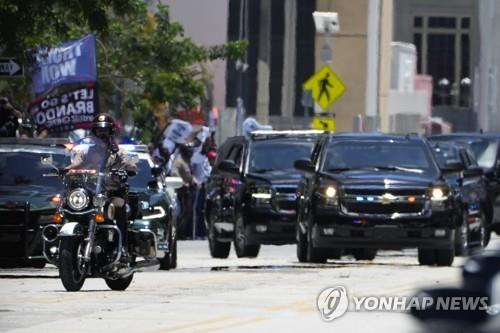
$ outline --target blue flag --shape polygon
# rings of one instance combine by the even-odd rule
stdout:
[[[35,56],[36,58],[36,64],[32,74],[33,84],[33,89],[36,94],[41,94],[50,90],[57,86],[64,84],[80,82],[95,82],[97,77],[95,43],[95,37],[92,33],[80,39],[71,41],[52,48],[39,48]]]

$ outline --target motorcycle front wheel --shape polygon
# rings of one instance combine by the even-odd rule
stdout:
[[[64,287],[68,291],[79,291],[84,284],[87,272],[87,267],[83,259],[84,246],[84,242],[82,238],[66,237],[61,239],[60,247],[60,251],[59,274]]]
[[[106,283],[111,290],[118,291],[122,291],[126,290],[131,283],[133,279],[133,278],[134,273],[129,276],[124,278],[119,278],[114,280],[110,279],[105,279]]]

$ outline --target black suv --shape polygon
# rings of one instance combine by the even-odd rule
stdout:
[[[40,164],[41,157],[45,155],[52,155],[57,166],[62,167],[69,164],[69,152],[65,147],[66,139],[34,139],[12,138],[0,138],[0,267],[11,266],[29,265],[38,268],[44,268],[46,261],[42,253],[42,229],[47,225],[53,223],[52,218],[61,199],[59,194],[64,190],[58,178],[41,176],[45,173],[53,173],[52,168]]]
[[[261,244],[271,244],[280,245],[295,242],[296,198],[297,185],[304,174],[294,169],[294,161],[310,156],[315,140],[321,132],[317,131],[255,131],[248,137],[234,137],[227,139],[220,148],[215,166],[208,182],[205,213],[211,257],[227,258],[230,251],[231,241],[234,241],[237,257],[257,257]]]
[[[429,144],[425,139],[413,135],[409,136],[359,133],[351,134],[328,135],[319,140],[310,159],[295,161],[295,167],[307,174],[299,188],[299,205],[297,233],[297,255],[300,262],[325,262],[327,258],[339,258],[343,249],[351,252],[357,260],[371,260],[375,257],[377,249],[397,249],[417,247],[419,264],[447,266],[452,264],[454,257],[454,216],[455,204],[450,188],[437,164]]]
[[[436,142],[432,144],[438,165],[443,170],[443,175],[452,189],[455,200],[460,208],[456,210],[456,218],[458,222],[455,231],[455,249],[456,255],[468,255],[474,250],[481,249],[485,247],[489,241],[489,233],[487,233],[487,222],[485,213],[488,209],[488,200],[486,190],[486,184],[483,175],[483,170],[478,164],[474,155],[466,145],[448,142]]]
[[[486,182],[486,186],[488,195],[488,203],[486,212],[486,216],[488,228],[487,235],[488,240],[490,237],[491,231],[495,231],[500,236],[500,133],[455,133],[451,134],[434,135],[428,139],[435,142],[442,142],[447,141],[467,144],[476,157],[479,166],[483,169]]]

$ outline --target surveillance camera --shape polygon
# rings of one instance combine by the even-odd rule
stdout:
[[[319,12],[315,11],[313,14],[316,30],[319,33],[335,33],[340,31],[340,26],[338,17],[338,13],[334,12]]]

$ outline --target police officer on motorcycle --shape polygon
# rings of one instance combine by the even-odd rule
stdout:
[[[127,262],[131,260],[127,250],[127,230],[128,220],[126,206],[128,195],[128,185],[126,181],[128,175],[135,175],[137,172],[137,167],[134,161],[130,158],[125,150],[119,148],[114,139],[116,132],[116,126],[114,118],[107,114],[102,113],[97,115],[92,122],[91,129],[92,137],[83,140],[85,144],[77,148],[70,165],[66,167],[67,170],[75,168],[84,169],[95,169],[100,172],[111,173],[112,176],[106,181],[105,188],[115,208],[115,218],[118,226],[123,236],[122,253],[122,261]]]

